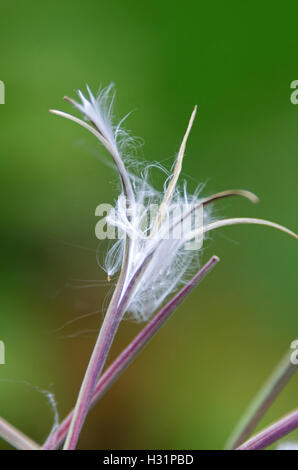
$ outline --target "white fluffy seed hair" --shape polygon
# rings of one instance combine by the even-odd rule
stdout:
[[[125,151],[129,145],[133,143],[133,140],[128,132],[127,132],[122,128],[122,124],[128,115],[127,115],[116,125],[112,125],[113,117],[113,107],[115,96],[114,84],[110,84],[109,86],[99,91],[96,99],[87,85],[87,89],[89,99],[86,98],[83,93],[79,90],[78,95],[81,100],[81,103],[72,102],[75,106],[82,114],[89,121],[98,129],[107,142],[109,142],[115,153],[118,152],[123,157]]]
[[[135,204],[127,211],[124,199],[120,196],[116,202],[115,207],[106,218],[108,224],[116,227],[127,236],[116,242],[106,256],[106,272],[110,277],[120,268],[120,262],[114,252],[121,252],[122,258],[126,237],[131,239],[128,264],[128,271],[122,295],[139,268],[150,258],[146,269],[137,284],[127,308],[128,313],[136,320],[147,320],[173,291],[190,279],[199,266],[200,252],[196,250],[185,250],[185,243],[190,240],[190,232],[181,230],[179,239],[168,237],[169,225],[173,227],[181,222],[181,211],[188,206],[193,208],[193,204],[199,204],[199,199],[194,195],[191,200],[186,194],[182,196],[177,190],[172,202],[173,208],[183,209],[171,212],[171,219],[165,217],[154,234],[151,236],[156,218],[150,217],[151,208],[155,205],[160,207],[165,193],[156,191],[148,182],[145,176],[140,180],[134,183],[136,198]],[[206,224],[206,218],[210,223],[210,217],[206,210],[204,216]]]
[[[209,203],[228,196],[242,196],[255,203],[259,200],[254,194],[243,190],[224,191],[207,198],[200,198],[200,185],[193,195],[189,196],[185,183],[181,188],[178,184],[186,144],[196,113],[196,106],[192,114],[175,162],[165,181],[163,191],[158,191],[150,182],[151,169],[155,167],[165,171],[160,164],[152,164],[140,170],[140,162],[131,158],[130,149],[134,139],[122,128],[123,118],[118,125],[113,125],[113,103],[115,94],[113,84],[100,91],[96,99],[87,86],[88,98],[79,90],[80,103],[66,98],[78,110],[90,124],[64,112],[53,110],[51,112],[76,122],[94,134],[112,155],[122,183],[122,191],[116,201],[113,209],[106,218],[107,223],[122,231],[122,238],[116,239],[106,254],[104,266],[108,276],[113,276],[119,272],[125,258],[126,270],[121,299],[126,295],[127,288],[138,272],[138,278],[124,311],[137,321],[147,320],[178,287],[187,282],[199,266],[200,250],[185,250],[185,243],[214,229],[228,225],[250,223],[275,227],[289,234],[297,239],[297,235],[280,225],[261,219],[240,218],[219,220],[212,220]],[[164,215],[172,205],[181,209],[171,219],[172,227],[181,222],[181,216],[186,205],[203,208],[203,226],[182,230],[179,240],[164,236],[168,229],[168,218]],[[153,221],[150,212],[153,203],[159,207]],[[127,157],[129,160],[130,171],[127,170]],[[190,211],[183,219],[190,217]]]
[[[139,162],[132,163],[131,158],[126,149],[132,147],[133,141],[129,134],[121,127],[123,119],[115,126],[112,122],[113,117],[114,88],[112,84],[99,92],[96,99],[88,86],[87,88],[88,98],[79,90],[80,103],[68,99],[96,129],[101,135],[110,151],[125,163],[129,159],[130,167],[141,171],[138,175],[129,171],[128,176],[135,196],[128,209],[122,192],[115,203],[115,207],[106,218],[107,223],[119,229],[123,235],[120,239],[116,239],[106,254],[103,266],[108,276],[112,277],[121,269],[127,237],[131,240],[129,254],[127,274],[123,290],[123,296],[127,287],[142,264],[150,257],[147,267],[139,280],[126,309],[127,314],[136,321],[143,321],[149,318],[172,292],[189,280],[199,266],[199,251],[184,250],[184,243],[189,241],[189,233],[179,239],[165,238],[170,223],[167,218],[161,221],[153,236],[148,236],[153,227],[150,215],[152,204],[160,206],[165,196],[169,182],[174,172],[168,173],[159,163],[149,164],[142,168]],[[182,189],[174,188],[171,197],[172,204],[181,208],[191,204],[199,204],[199,199],[197,193],[190,197],[187,192],[185,183]],[[163,192],[159,191],[149,182],[153,167],[167,174]],[[181,221],[181,216],[177,210],[177,216],[172,217],[171,224],[175,225]],[[204,214],[206,219],[208,211]],[[144,224],[144,220],[149,222]]]
[[[128,173],[134,193],[134,201],[127,210],[126,202],[122,194],[117,199],[114,209],[106,218],[107,223],[119,229],[123,236],[113,244],[106,254],[104,266],[106,272],[109,277],[114,276],[121,268],[127,236],[131,241],[129,253],[128,270],[123,290],[123,296],[127,287],[141,265],[151,256],[147,268],[139,281],[133,294],[127,306],[127,312],[134,320],[141,321],[147,320],[152,314],[177,287],[188,281],[199,266],[199,252],[184,249],[185,242],[189,240],[189,234],[176,240],[165,238],[169,222],[166,217],[159,225],[153,237],[148,236],[152,229],[152,219],[150,212],[152,205],[161,206],[168,185],[164,184],[164,191],[158,191],[149,182],[151,171],[154,167],[166,173],[165,169],[159,164],[151,164],[142,169],[140,175]],[[73,103],[78,110],[96,127],[119,155],[122,160],[126,161],[127,145],[131,146],[132,142],[128,133],[121,128],[122,120],[115,127],[112,123],[114,95],[113,85],[111,85],[99,93],[96,100],[87,86],[89,100],[79,90],[78,94],[81,100],[81,104]],[[200,203],[197,195],[189,197],[184,184],[183,191],[175,187],[171,198],[174,205],[182,208],[187,205]],[[170,224],[174,225],[180,222],[181,215],[178,209],[176,218],[172,217]],[[171,179],[172,174],[167,174],[167,181]],[[139,170],[141,165],[135,165]]]

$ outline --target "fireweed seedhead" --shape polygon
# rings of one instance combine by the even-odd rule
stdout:
[[[84,117],[86,122],[60,111],[51,110],[51,112],[76,122],[93,133],[111,154],[119,174],[122,186],[122,190],[106,220],[109,225],[115,227],[120,234],[106,254],[105,267],[108,277],[113,276],[125,266],[119,304],[122,302],[123,313],[129,313],[135,320],[148,320],[169,295],[189,280],[194,271],[198,270],[200,259],[200,249],[204,238],[211,230],[228,225],[247,223],[266,225],[282,230],[297,239],[297,235],[284,227],[263,219],[238,218],[217,220],[212,217],[210,203],[229,196],[243,196],[255,204],[259,199],[249,191],[239,190],[224,191],[206,198],[201,197],[199,188],[193,195],[188,194],[186,183],[179,185],[179,181],[186,144],[198,108],[193,110],[187,129],[171,172],[167,177],[162,191],[158,191],[150,182],[150,168],[155,167],[162,168],[159,164],[149,165],[138,174],[130,170],[140,168],[139,163],[133,161],[127,150],[131,147],[132,140],[128,133],[121,128],[123,118],[117,126],[113,125],[112,107],[114,99],[113,86],[101,90],[96,99],[87,86],[88,98],[79,90],[80,103],[66,98]],[[127,159],[128,157],[130,171],[128,171]]]

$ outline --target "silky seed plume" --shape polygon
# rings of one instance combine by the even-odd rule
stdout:
[[[258,197],[249,191],[240,189],[223,191],[206,197],[201,197],[199,188],[193,195],[189,194],[185,183],[179,184],[186,145],[197,111],[197,105],[193,110],[184,136],[181,143],[169,181],[162,191],[158,191],[150,181],[152,167],[162,168],[160,164],[150,164],[140,173],[140,163],[130,155],[130,170],[127,169],[125,150],[127,143],[131,143],[131,136],[122,128],[123,120],[114,126],[113,119],[113,103],[115,95],[112,85],[100,91],[96,99],[87,86],[88,98],[79,90],[80,102],[66,98],[84,117],[84,121],[72,115],[52,109],[52,113],[73,121],[83,127],[96,136],[113,158],[122,186],[122,191],[116,200],[113,208],[106,218],[106,222],[111,226],[116,228],[121,235],[120,239],[114,241],[105,258],[105,268],[108,280],[120,271],[122,276],[119,290],[119,303],[123,308],[123,314],[128,314],[134,319],[140,321],[147,320],[173,292],[188,281],[200,265],[201,249],[186,249],[187,244],[199,237],[204,238],[208,232],[221,227],[238,224],[253,224],[269,226],[282,231],[296,239],[298,235],[281,225],[263,219],[247,218],[239,218],[216,220],[212,214],[211,204],[224,198],[238,196],[248,199],[252,203],[258,203]],[[193,226],[192,217],[201,210],[202,218]],[[169,237],[169,233],[175,232],[182,227],[179,238]],[[152,210],[153,205],[157,210]]]

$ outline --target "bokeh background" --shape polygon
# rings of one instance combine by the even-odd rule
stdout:
[[[61,98],[66,94],[73,96],[88,83],[94,90],[113,81],[117,88],[116,116],[120,117],[132,110],[126,124],[133,134],[144,138],[139,150],[139,159],[161,162],[170,169],[194,103],[199,105],[198,117],[190,137],[184,164],[184,174],[192,191],[200,181],[205,183],[204,194],[229,188],[247,188],[257,193],[261,201],[257,207],[244,200],[227,200],[216,205],[217,215],[265,217],[297,230],[298,108],[290,102],[290,82],[298,78],[297,43],[298,20],[292,1],[238,2],[166,1],[137,2],[132,0],[107,2],[101,0],[36,2],[2,2],[0,22],[0,78],[6,84],[6,104],[0,106],[1,203],[1,295],[0,338],[6,345],[6,365],[0,366],[0,414],[39,442],[43,442],[53,425],[53,412],[41,389],[54,392],[61,419],[74,404],[111,288],[107,283],[91,283],[87,280],[103,281],[106,277],[96,262],[95,209],[100,202],[112,202],[117,194],[117,174],[105,163],[109,156],[84,129],[47,113],[49,108],[72,110]],[[263,227],[241,226],[218,230],[204,245],[202,261],[216,253],[222,262],[183,305],[89,415],[79,443],[80,449],[221,449],[246,407],[298,333],[297,304],[297,243],[285,235]],[[298,402],[298,379],[294,377],[261,423],[261,427],[296,407]],[[109,361],[131,340],[142,326],[126,321],[121,324]],[[65,323],[91,312],[95,314],[70,324]],[[161,177],[156,173],[156,185],[161,185]],[[10,447],[1,440],[1,449]]]

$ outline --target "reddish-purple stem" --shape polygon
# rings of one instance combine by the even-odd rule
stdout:
[[[144,328],[109,367],[100,378],[96,386],[90,405],[94,406],[102,397],[111,386],[126,369],[136,356],[148,343],[190,292],[197,286],[216,264],[219,260],[218,256],[213,256],[191,280],[176,294]],[[44,445],[42,449],[54,449],[60,446],[64,440],[70,425],[73,415],[72,410],[54,433],[52,433]]]
[[[274,423],[253,437],[236,449],[238,450],[261,450],[267,447],[281,438],[298,428],[298,408],[296,410],[285,416],[278,421]]]
[[[63,449],[66,450],[74,450],[77,444],[81,430],[86,419],[97,381],[103,369],[115,335],[119,326],[124,312],[131,295],[135,287],[136,282],[144,269],[143,265],[139,267],[129,283],[124,293],[122,292],[127,270],[127,263],[124,261],[124,267],[122,271],[106,314],[95,345],[81,386]],[[151,255],[148,255],[148,261]]]

